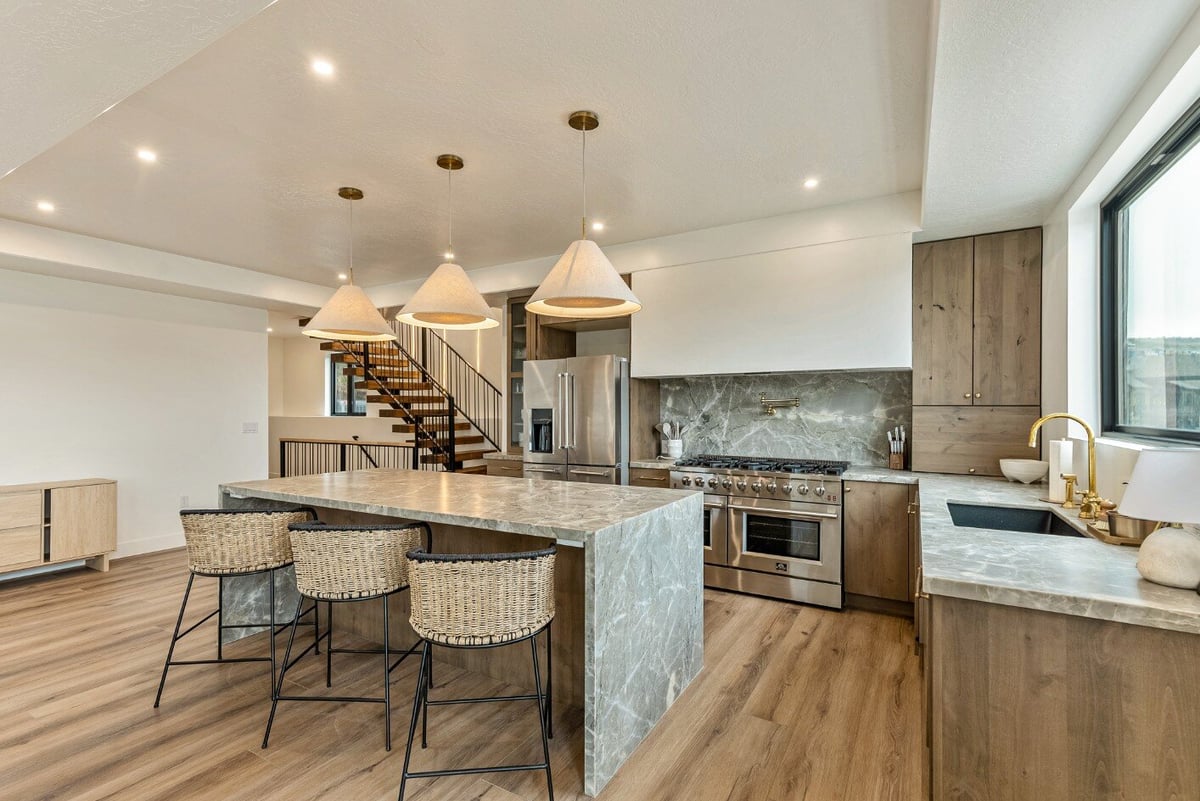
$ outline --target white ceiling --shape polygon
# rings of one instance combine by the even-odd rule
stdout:
[[[924,232],[919,238],[930,239],[1041,223],[1188,19],[1200,8],[1200,0],[1154,0],[1148,3],[1125,0],[944,0],[940,4],[924,186]]]
[[[116,103],[160,76],[275,0],[40,0],[36,2],[7,2],[0,4],[0,73],[3,77],[3,89],[0,93],[0,120],[4,120],[4,133],[0,140],[0,176],[37,155]]]
[[[609,227],[597,237],[603,244],[631,241],[920,188],[923,160],[929,0],[766,0],[732,3],[721,0],[635,0],[479,3],[378,0],[285,0],[263,11],[0,181],[0,216],[318,283],[333,284],[347,260],[346,210],[334,193],[341,184],[359,185],[367,195],[357,206],[356,278],[368,286],[416,278],[433,271],[445,246],[445,175],[432,162],[440,152],[459,152],[468,166],[455,176],[455,250],[468,269],[553,254],[578,234],[579,136],[564,124],[569,111],[587,107],[600,113],[601,126],[588,140],[590,210]],[[318,79],[307,66],[315,55],[330,59],[338,70],[332,80]],[[37,126],[58,130],[75,120],[64,98],[62,114]],[[76,64],[66,84],[109,71]],[[220,5],[225,21],[249,4],[191,3],[197,9]],[[158,164],[141,164],[133,152],[144,145],[159,152]],[[216,27],[193,21],[198,49]],[[52,216],[33,208],[43,197],[58,205]],[[800,186],[809,174],[822,179],[815,192]],[[67,21],[73,31],[89,22],[82,16]]]

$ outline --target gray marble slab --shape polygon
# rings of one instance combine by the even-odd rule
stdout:
[[[501,478],[477,475],[382,469],[227,484],[220,488],[226,505],[274,503],[297,504],[555,539],[561,545],[584,548],[584,793],[596,796],[703,666],[703,496],[697,493],[645,488]],[[265,579],[236,589],[226,597],[240,605],[236,613],[256,617],[266,608]]]
[[[923,577],[923,589],[927,593],[1200,634],[1200,598],[1195,591],[1160,586],[1142,579],[1136,569],[1137,548],[1108,544],[1089,537],[1067,537],[955,526],[946,504],[951,501],[1051,510],[1081,531],[1085,528],[1074,512],[1040,500],[1046,494],[1046,484],[1023,485],[992,478],[905,473],[919,480]],[[874,474],[863,470],[858,476]]]
[[[825,372],[705,376],[662,379],[660,409],[663,420],[677,420],[692,426],[684,435],[684,454],[719,453],[747,456],[832,459],[875,465],[888,464],[887,430],[904,424],[911,431],[911,371],[833,371]],[[775,416],[766,415],[759,401],[762,392],[769,398],[801,398],[799,407],[778,409]]]
[[[674,465],[675,459],[650,459],[648,460],[632,460],[628,463],[631,468],[650,469],[669,469]]]
[[[501,451],[484,454],[482,459],[492,461],[508,461],[519,462],[523,461],[523,454],[519,453],[512,453]]]

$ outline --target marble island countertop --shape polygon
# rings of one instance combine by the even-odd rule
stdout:
[[[1104,543],[1089,536],[1072,537],[955,526],[946,503],[957,502],[1013,507],[1048,509],[1082,532],[1086,527],[1074,512],[1042,500],[1048,490],[1045,484],[1024,485],[993,478],[891,471],[884,468],[854,468],[845,475],[850,480],[919,483],[923,588],[927,593],[1200,634],[1200,595],[1193,591],[1161,586],[1142,579],[1136,568],[1138,548]]]
[[[695,505],[695,517],[699,519],[702,500],[685,491],[554,481],[543,481],[468,474],[398,469],[374,469],[225,484],[219,489],[236,497],[243,494],[287,503],[312,504],[317,497],[322,506],[342,510],[551,538],[568,545],[581,545],[600,533],[679,503]]]

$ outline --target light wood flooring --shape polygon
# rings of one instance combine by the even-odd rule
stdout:
[[[173,667],[160,709],[151,705],[186,577],[185,554],[173,551],[113,562],[111,573],[81,571],[0,584],[0,800],[120,801],[207,799],[372,801],[396,798],[415,672],[408,662],[393,674],[393,751],[384,751],[381,705],[281,703],[269,750],[259,748],[269,704],[266,663]],[[865,612],[836,612],[707,590],[705,606],[705,669],[598,798],[602,801],[641,801],[742,799],[758,801],[907,801],[919,798],[919,678],[908,621]],[[527,703],[439,707],[431,712],[429,750],[414,752],[414,769],[450,767],[469,762],[535,761],[540,755],[535,714]],[[408,797],[415,801],[456,800],[503,801],[545,798],[544,777],[538,772],[413,781]],[[580,799],[582,713],[557,706],[552,755],[557,799]],[[378,693],[382,672],[376,657],[336,656],[334,693]],[[437,684],[456,695],[495,693],[506,689],[494,680],[438,665]],[[293,691],[323,691],[323,662],[310,657],[295,668]],[[180,645],[180,658],[211,656],[214,639],[202,629]],[[215,606],[215,580],[197,580],[190,619]],[[227,655],[262,654],[265,641],[260,636],[227,649]]]

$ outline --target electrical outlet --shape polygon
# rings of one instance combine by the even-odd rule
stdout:
[[[242,434],[258,434],[258,422],[243,422],[242,427]]]
[[[180,497],[180,509],[187,509],[190,505],[190,501],[189,496],[185,495]]]

